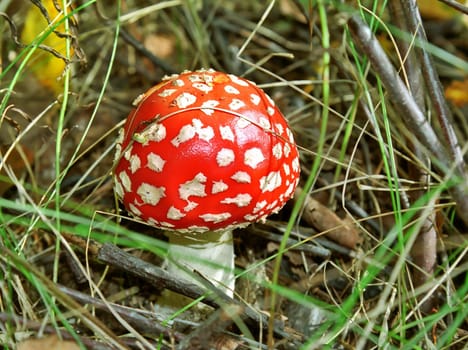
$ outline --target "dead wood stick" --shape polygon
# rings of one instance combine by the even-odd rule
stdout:
[[[92,331],[101,336],[116,349],[123,349],[124,347],[120,339],[105,324],[91,314],[88,310],[84,308],[72,298],[60,291],[54,282],[49,279],[33,265],[8,249],[0,245],[0,257],[3,259],[9,259],[12,264],[23,268],[33,274],[54,297],[78,318]]]
[[[466,170],[466,164],[463,164],[461,159],[454,158],[454,153],[448,150],[445,144],[442,143],[429,121],[419,107],[402,81],[393,65],[369,27],[358,15],[353,15],[348,22],[348,26],[351,35],[357,46],[368,58],[373,68],[378,75],[387,91],[389,97],[410,132],[413,136],[413,142],[418,142],[425,153],[433,159],[435,166],[437,166],[443,174],[457,180],[454,186],[449,189],[452,196],[457,204],[456,209],[459,216],[466,225],[468,225],[468,182]]]
[[[427,107],[425,103],[425,92],[424,85],[431,86],[428,90],[436,103],[439,117],[446,123],[448,119],[448,109],[439,91],[439,81],[428,53],[421,48],[411,46],[407,41],[401,39],[397,41],[400,53],[408,58],[403,62],[407,78],[409,90],[419,108],[423,113],[427,115]],[[416,287],[420,287],[432,278],[437,259],[437,234],[434,223],[435,217],[435,208],[431,208],[429,215],[418,214],[423,222],[411,250],[411,254],[415,265],[413,269],[413,282]],[[402,30],[406,32],[417,33],[420,38],[426,40],[424,30],[415,24],[419,23],[417,7],[411,9],[406,0],[392,1],[389,7],[392,20]],[[430,160],[419,147],[419,143],[414,142],[410,139],[410,145],[416,157],[422,164],[422,166],[412,165],[409,172],[412,179],[424,185],[426,189],[417,189],[409,198],[420,198],[426,194],[431,182],[430,165]],[[456,138],[451,137],[453,133],[450,124],[445,124],[446,138],[449,137],[454,154],[459,154],[460,150],[453,143]],[[423,296],[427,300],[420,308],[425,313],[429,313],[432,309],[434,298]],[[427,73],[423,75],[423,71]]]
[[[173,291],[194,299],[205,297],[202,302],[216,308],[221,306],[230,305],[236,305],[244,308],[244,312],[242,318],[249,326],[267,329],[268,323],[265,317],[251,308],[228,296],[207,283],[213,293],[208,293],[208,290],[203,288],[188,281],[181,280],[180,278],[175,279],[172,275],[160,268],[144,261],[124,251],[112,244],[106,243],[98,250],[97,259],[118,269],[126,271],[136,276],[145,280],[159,288],[166,288]],[[280,323],[275,323],[274,332],[276,336],[283,338],[290,338],[289,334],[282,330]]]
[[[218,304],[212,296],[208,295],[203,288],[189,281],[183,280],[176,278],[165,270],[136,257],[128,253],[114,245],[106,243],[102,245],[98,252],[97,257],[100,261],[119,269],[126,271],[134,275],[147,281],[161,289],[168,289],[193,299],[197,299],[201,296],[205,296],[203,303],[217,308]]]
[[[82,304],[92,305],[95,309],[108,312],[110,307],[123,318],[133,327],[137,329],[140,333],[152,335],[153,338],[157,334],[163,334],[166,339],[172,338],[179,341],[185,336],[179,333],[161,325],[158,320],[153,317],[145,316],[137,310],[132,308],[126,307],[113,303],[105,303],[101,300],[76,290],[58,284],[58,288],[63,292]]]
[[[427,91],[430,97],[438,118],[441,131],[448,149],[450,155],[450,159],[458,169],[459,174],[466,174],[465,164],[463,158],[463,154],[461,148],[461,142],[458,141],[451,121],[453,118],[444,94],[437,70],[429,52],[424,48],[416,46],[415,50],[418,56],[417,58],[419,62]],[[400,0],[401,6],[403,10],[408,27],[408,32],[415,33],[418,39],[422,42],[427,42],[426,34],[422,25],[423,22],[418,7],[407,1]]]
[[[0,324],[2,325],[2,329],[5,329],[5,324],[13,325],[24,332],[26,330],[40,330],[44,334],[59,334],[63,340],[76,340],[76,337],[78,337],[83,345],[90,349],[99,350],[115,350],[116,348],[109,344],[105,344],[102,342],[96,341],[82,335],[73,335],[66,331],[53,326],[44,326],[43,322],[36,320],[30,320],[25,318],[24,315],[17,315],[9,313],[0,312]]]

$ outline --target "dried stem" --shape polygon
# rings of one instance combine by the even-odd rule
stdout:
[[[171,274],[161,268],[146,262],[126,252],[111,244],[104,244],[99,251],[97,257],[101,261],[121,270],[127,271],[138,277],[142,278],[161,289],[166,288],[191,298],[195,299],[206,294],[206,290],[194,283],[176,278]],[[217,307],[217,303],[213,297],[208,296],[202,301],[210,306]]]
[[[453,119],[445,99],[441,86],[439,78],[432,59],[427,50],[417,45],[415,48],[417,54],[427,90],[430,96],[436,112],[445,140],[448,145],[451,157],[460,174],[466,173],[466,171],[460,145],[450,121]],[[408,32],[416,34],[417,41],[423,43],[427,42],[426,34],[422,25],[422,20],[417,6],[410,1],[401,1],[402,7],[408,26]]]
[[[65,286],[58,285],[58,288],[63,292],[82,304],[92,305],[95,309],[108,312],[110,307],[130,324],[143,334],[150,334],[152,335],[163,334],[167,339],[172,338],[178,341],[180,341],[184,336],[178,332],[167,328],[162,325],[154,318],[144,315],[137,310],[112,303],[104,303],[103,301],[76,290],[71,289]]]
[[[160,288],[166,288],[194,299],[204,296],[203,302],[208,305],[218,308],[221,304],[226,305],[238,305],[244,307],[244,313],[242,316],[246,323],[259,328],[266,328],[267,324],[266,318],[249,307],[245,305],[219,291],[207,281],[202,284],[208,285],[213,293],[207,296],[207,290],[193,283],[176,278],[162,269],[146,262],[126,252],[111,244],[104,244],[99,250],[98,259],[114,267],[128,272],[147,281]],[[277,336],[289,338],[289,335],[281,329],[280,325],[275,325],[274,331]]]
[[[75,340],[77,336],[81,343],[89,349],[98,350],[115,350],[116,348],[109,344],[105,344],[101,342],[93,340],[85,336],[79,335],[73,335],[66,331],[62,329],[57,329],[57,327],[46,325],[42,322],[37,320],[30,320],[26,319],[24,315],[17,315],[9,313],[0,312],[0,323],[2,331],[4,330],[4,326],[7,324],[14,325],[19,331],[19,328],[23,332],[34,330],[40,330],[44,334],[58,334],[62,340],[68,341]]]
[[[360,49],[369,59],[374,69],[378,74],[394,106],[402,117],[409,130],[414,136],[413,142],[418,143],[423,151],[434,160],[434,163],[444,174],[449,175],[453,171],[455,177],[459,179],[455,185],[449,190],[457,204],[457,212],[460,218],[468,225],[468,176],[460,167],[457,163],[452,152],[448,152],[444,145],[440,140],[429,122],[413,98],[382,48],[368,26],[362,20],[358,15],[354,15],[349,19],[348,24],[351,34],[355,42]]]
[[[413,283],[415,287],[419,287],[427,282],[433,274],[437,258],[437,233],[433,224],[435,216],[432,212],[430,215],[420,217],[424,221],[418,233],[418,239],[414,242],[411,253],[415,266],[413,273]],[[409,87],[412,96],[421,110],[426,114],[427,110],[425,103],[424,78],[421,69],[421,62],[415,50],[404,40],[398,40],[397,43],[402,57],[404,57],[403,64]],[[430,168],[430,160],[418,146],[419,145],[410,141],[414,153],[416,157],[423,165],[410,167],[410,176],[418,183],[423,184],[424,188],[429,188],[430,180],[430,173],[426,170]],[[409,32],[413,32],[411,24],[412,20],[406,18],[410,15],[405,9],[407,2],[403,1],[395,1],[390,3],[390,11],[393,20],[399,29]],[[433,298],[427,298],[427,300],[422,306],[422,310],[425,314],[431,311],[433,303]],[[424,190],[417,190],[412,193],[416,199],[426,194]]]

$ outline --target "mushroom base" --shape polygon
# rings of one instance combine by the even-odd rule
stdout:
[[[198,234],[193,236],[170,232],[165,233],[169,239],[169,246],[165,263],[165,267],[168,272],[183,279],[199,284],[193,277],[193,274],[198,274],[202,276],[212,283],[221,290],[231,297],[233,296],[235,282],[234,269],[234,252],[232,236],[232,230],[225,230],[227,231],[207,232]],[[184,266],[187,270],[180,268],[178,265]],[[176,261],[177,265],[172,262]]]

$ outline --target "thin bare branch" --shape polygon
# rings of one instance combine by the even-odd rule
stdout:
[[[453,186],[450,191],[454,199],[457,203],[457,212],[462,220],[468,225],[468,180],[466,174],[457,166],[453,169],[455,163],[452,155],[440,140],[429,122],[411,95],[378,41],[368,26],[358,15],[354,15],[349,19],[348,24],[352,37],[362,52],[367,55],[374,69],[378,74],[382,81],[394,106],[403,119],[409,130],[414,136],[413,142],[419,143],[425,149],[425,153],[433,159],[434,163],[444,174],[449,175],[452,170],[456,179],[458,177],[458,183]]]

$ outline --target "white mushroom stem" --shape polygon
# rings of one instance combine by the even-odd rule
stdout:
[[[165,262],[166,270],[173,275],[195,283],[199,284],[192,276],[197,273],[201,275],[227,294],[232,297],[235,283],[234,272],[234,253],[232,235],[232,230],[224,230],[226,231],[199,233],[195,235],[168,232],[167,235],[169,239],[168,257]],[[188,273],[172,262],[175,261],[182,266],[194,273]]]

